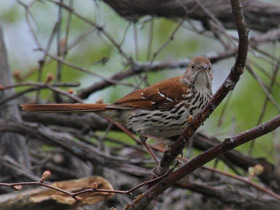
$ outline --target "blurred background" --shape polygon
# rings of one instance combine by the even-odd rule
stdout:
[[[202,21],[190,18],[181,19],[177,17],[170,18],[147,15],[137,19],[129,20],[122,17],[110,6],[103,1],[86,0],[80,1],[65,0],[61,1],[25,1],[5,0],[0,2],[0,21],[4,30],[4,38],[8,53],[10,65],[15,82],[45,82],[50,75],[54,77],[53,81],[76,83],[81,85],[72,88],[62,87],[61,89],[75,96],[88,103],[94,103],[102,99],[105,103],[110,103],[132,91],[165,79],[183,74],[189,59],[195,56],[206,56],[214,59],[212,68],[214,73],[213,88],[214,94],[220,86],[230,71],[235,59],[235,53],[238,37],[235,29],[221,26],[213,19],[213,25],[207,25]],[[270,119],[280,113],[280,77],[278,72],[280,51],[279,38],[254,43],[255,37],[260,37],[269,30],[256,30],[252,28],[249,35],[251,45],[248,56],[247,67],[236,88],[215,111],[200,130],[210,136],[222,140],[226,137],[235,135]],[[276,146],[280,143],[278,130],[256,140],[254,144],[248,143],[237,148],[237,150],[257,158],[262,157],[275,164]],[[44,103],[73,101],[73,98],[55,96],[51,90],[44,90],[29,92],[20,102],[35,102]],[[120,79],[113,77],[113,84],[97,87],[100,82],[119,74],[126,74],[129,70],[133,72],[129,75]],[[232,168],[220,161],[212,161],[206,165],[232,172]],[[108,137],[117,138],[130,142],[130,138],[119,132],[109,132]],[[275,10],[280,7],[280,2],[276,0],[260,1],[275,6]],[[192,157],[202,151],[195,148],[187,154]],[[144,65],[147,73],[132,73]],[[162,62],[164,68],[153,69],[152,66]],[[17,87],[16,92],[24,91],[27,87]],[[87,89],[93,85],[94,89],[87,94]],[[97,131],[100,136],[108,133],[102,131]],[[59,4],[68,5],[63,9]],[[268,17],[260,17],[260,21]]]
[[[73,1],[73,7],[77,13],[103,27],[107,32],[121,47],[127,56],[132,57],[134,61],[141,62],[179,60],[201,55],[210,56],[223,51],[223,47],[219,41],[214,38],[212,31],[205,31],[199,22],[191,19],[182,24],[179,29],[175,32],[174,37],[157,56],[153,58],[154,53],[158,51],[168,40],[178,25],[178,20],[145,16],[136,23],[130,22],[122,18],[109,6],[101,1],[84,0],[80,3]],[[3,25],[11,69],[15,73],[19,72],[28,81],[33,81],[37,79],[37,72],[29,73],[38,67],[38,60],[43,59],[44,53],[38,49],[34,36],[43,48],[47,48],[54,26],[59,18],[58,7],[51,1],[21,1],[26,4],[32,4],[28,18],[34,34],[31,33],[27,22],[25,8],[14,0],[0,2],[0,19]],[[69,14],[65,11],[61,11],[61,28],[60,38],[64,40],[67,33],[67,42],[73,45],[67,53],[67,60],[72,63],[86,68],[105,77],[127,69],[124,58],[110,41],[101,33],[89,24],[72,14],[69,24]],[[250,128],[256,125],[263,106],[265,94],[261,87],[251,74],[246,71],[233,94],[222,120],[217,127],[223,105],[219,107],[205,124],[206,130],[214,135],[232,135]],[[102,98],[106,103],[112,102],[132,91],[134,87],[129,87],[122,85],[117,85],[93,93],[84,101],[92,103]],[[61,72],[61,80],[69,82],[80,82],[80,86],[74,89],[75,93],[99,80],[98,77],[87,75],[70,67],[63,65]],[[213,92],[215,92],[229,72],[235,57],[230,57],[213,65],[214,78],[213,85]],[[164,79],[182,74],[185,68],[176,68],[147,74],[147,82],[151,84]],[[276,62],[265,62],[261,54],[255,54],[250,56],[255,63],[265,69],[268,74],[272,74]],[[254,151],[259,155],[269,155],[272,147],[271,137],[266,141],[257,141],[257,144],[265,144]],[[265,43],[259,47],[279,58],[279,42]],[[261,121],[266,121],[279,112],[274,107],[270,102]],[[45,64],[42,79],[49,73],[55,74],[57,63],[53,61]],[[57,35],[54,35],[52,43],[49,48],[49,53],[57,56]],[[138,75],[125,80],[126,83],[136,83],[143,88],[148,83],[141,83]],[[276,102],[280,102],[278,85],[273,87],[272,95]],[[269,81],[261,71],[256,68],[254,70],[265,84],[269,85]],[[52,100],[53,95],[48,91],[43,91],[44,100]],[[264,1],[280,7],[279,1]],[[252,30],[249,37],[258,36],[258,32]],[[231,36],[237,37],[236,31],[227,31]],[[246,151],[248,144],[241,147]],[[64,2],[68,4],[69,0]]]

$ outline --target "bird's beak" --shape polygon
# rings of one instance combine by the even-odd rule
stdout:
[[[201,71],[207,70],[209,66],[206,64],[202,64],[204,65],[199,66],[198,70]]]

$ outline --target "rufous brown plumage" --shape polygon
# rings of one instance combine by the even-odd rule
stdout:
[[[180,134],[187,125],[189,116],[194,115],[206,105],[212,95],[212,73],[210,61],[204,57],[195,57],[190,62],[184,74],[180,76],[168,79],[155,84],[151,86],[131,93],[118,100],[112,104],[47,104],[43,105],[35,104],[25,104],[21,106],[23,110],[31,112],[94,112],[100,115],[121,123],[138,134],[144,139],[150,137],[165,138]]]

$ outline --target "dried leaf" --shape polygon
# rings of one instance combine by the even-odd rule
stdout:
[[[77,205],[94,204],[108,199],[114,196],[114,193],[104,192],[91,192],[83,194],[78,195],[79,199],[75,200],[70,196],[60,192],[53,190],[45,190],[47,191],[40,192],[30,197],[30,201],[37,203],[42,202],[48,200],[54,200],[59,203],[71,205]],[[66,190],[73,193],[88,189],[92,189],[92,186],[96,183],[98,187],[97,189],[102,189],[113,190],[111,184],[106,180],[101,177],[97,176],[92,176],[92,177],[73,180],[63,181],[54,183],[53,186]]]

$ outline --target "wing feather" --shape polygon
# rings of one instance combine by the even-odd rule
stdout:
[[[137,108],[152,109],[162,109],[171,107],[183,100],[184,93],[186,93],[188,89],[181,81],[180,77],[174,77],[176,78],[171,78],[155,84],[149,87],[133,92],[118,100],[113,105],[118,105]]]

